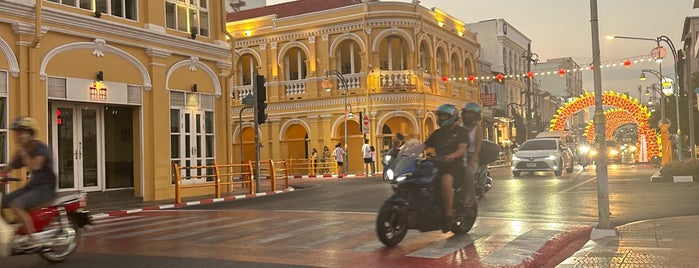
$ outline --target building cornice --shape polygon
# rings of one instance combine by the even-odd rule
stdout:
[[[216,45],[186,38],[140,28],[125,24],[78,14],[71,12],[43,6],[42,13],[43,21],[50,31],[83,37],[91,40],[97,37],[104,39],[109,43],[133,46],[147,49],[157,44],[163,47],[168,46],[182,50],[171,52],[175,54],[190,56],[193,52],[208,54],[207,56],[197,55],[203,59],[217,61],[223,58],[230,57],[230,49]],[[34,6],[21,3],[0,1],[0,17],[5,16],[9,17],[16,16],[29,20],[34,19]]]

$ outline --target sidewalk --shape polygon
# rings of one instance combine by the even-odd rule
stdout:
[[[699,216],[683,216],[648,220],[631,223],[617,227],[613,230],[593,230],[590,240],[583,248],[556,267],[673,267],[699,267],[699,234],[696,230],[699,226]]]

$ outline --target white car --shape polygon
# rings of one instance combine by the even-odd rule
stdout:
[[[564,168],[568,174],[574,171],[574,164],[572,152],[565,144],[561,139],[545,139],[536,139],[525,141],[518,149],[512,158],[512,162],[511,169],[514,176],[518,176],[523,172],[548,171],[553,171],[556,176],[561,176]]]

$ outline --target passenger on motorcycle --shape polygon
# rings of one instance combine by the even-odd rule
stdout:
[[[479,168],[479,158],[483,136],[482,126],[480,125],[481,117],[481,106],[474,102],[468,102],[462,108],[461,113],[462,123],[468,134],[468,143],[466,157],[466,163],[465,167],[466,171],[465,181],[466,189],[466,200],[465,205],[469,206],[474,200],[475,193],[474,188],[474,177],[477,173]]]
[[[443,201],[445,218],[442,224],[442,231],[446,233],[450,230],[454,222],[453,215],[454,193],[454,189],[462,186],[464,182],[464,165],[463,156],[466,154],[468,139],[466,130],[458,124],[459,116],[459,112],[455,105],[448,104],[444,104],[439,106],[435,112],[438,118],[439,128],[429,136],[425,142],[425,147],[434,148],[437,156],[449,160],[448,163],[443,163],[437,162],[441,173],[440,180],[441,193]]]
[[[57,181],[57,177],[53,170],[52,163],[52,157],[48,146],[35,138],[37,131],[37,123],[33,118],[27,117],[18,117],[12,124],[11,128],[14,132],[18,147],[13,159],[9,164],[0,171],[0,177],[7,177],[7,173],[12,170],[26,167],[29,173],[27,184],[22,188],[16,190],[4,196],[2,203],[3,208],[9,208],[16,214],[30,236],[36,231],[29,214],[27,210],[37,208],[45,204],[57,196],[55,190]]]

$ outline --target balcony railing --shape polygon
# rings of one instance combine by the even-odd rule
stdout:
[[[361,81],[366,78],[367,74],[365,73],[355,73],[353,74],[343,74],[344,79],[345,78],[347,85],[347,90],[352,90],[361,89],[362,85]],[[340,82],[336,80],[335,83],[338,85],[339,89],[344,90],[343,86]]]
[[[307,79],[303,79],[301,80],[284,81],[280,83],[282,84],[286,96],[295,95],[302,95],[306,93],[306,83],[310,81]]]
[[[417,86],[414,82],[413,75],[412,71],[407,70],[395,71],[388,71],[382,70],[379,77],[379,83],[381,87],[381,91],[385,92],[398,91],[413,91],[417,89]]]
[[[233,97],[239,100],[241,100],[247,96],[253,94],[253,89],[252,85],[245,85],[241,86],[237,86],[233,88],[234,93],[237,92]]]

